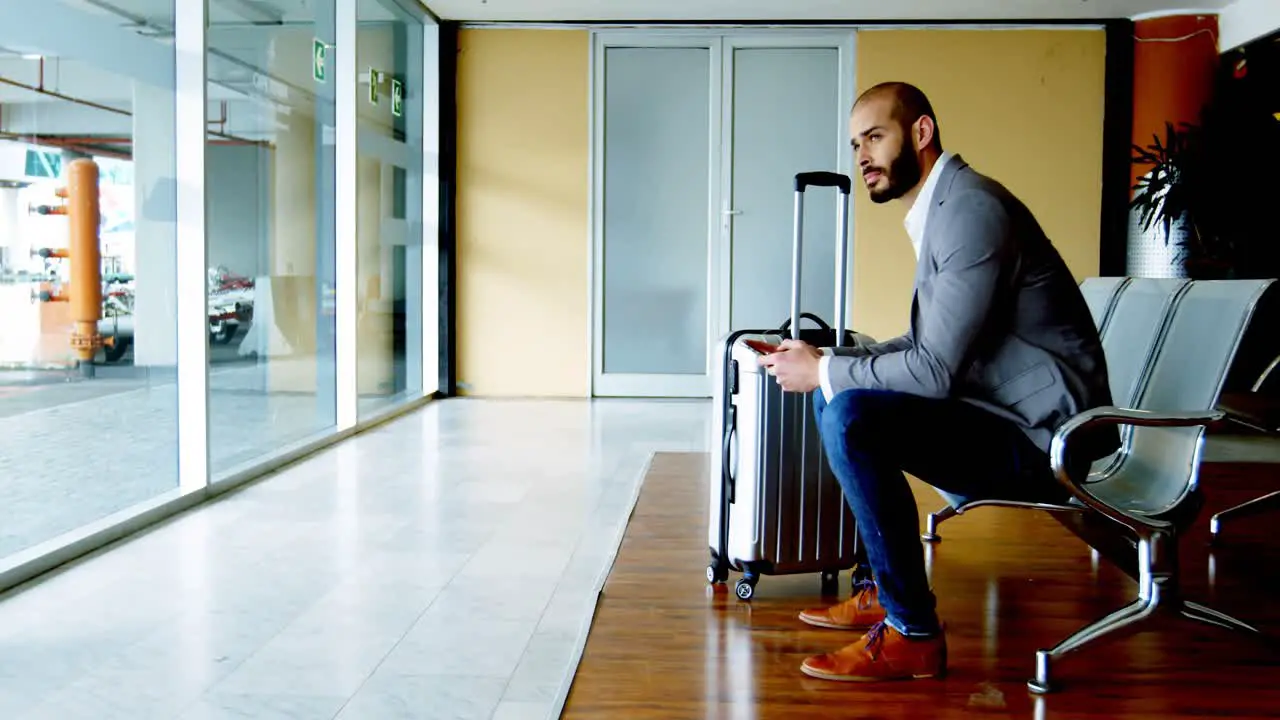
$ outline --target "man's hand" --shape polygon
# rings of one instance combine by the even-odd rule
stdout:
[[[788,339],[783,341],[778,352],[759,356],[758,361],[760,366],[766,368],[770,374],[774,375],[784,391],[793,392],[809,392],[820,386],[820,359],[823,353],[818,349],[801,341]]]

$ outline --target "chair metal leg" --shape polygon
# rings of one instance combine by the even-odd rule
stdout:
[[[1256,634],[1261,634],[1259,629],[1231,616],[1209,607],[1194,602],[1184,601],[1181,610],[1183,615],[1191,619],[1232,630],[1236,630]]]
[[[1201,604],[1185,600],[1178,589],[1177,537],[1169,535],[1158,534],[1138,540],[1139,597],[1135,601],[1077,631],[1050,650],[1037,650],[1035,677],[1027,682],[1032,693],[1042,694],[1052,692],[1054,688],[1050,675],[1053,663],[1064,656],[1104,637],[1114,637],[1140,629],[1139,623],[1156,613],[1177,615],[1229,629],[1255,633],[1261,632],[1247,623]]]
[[[954,506],[948,505],[928,515],[926,519],[926,532],[921,534],[922,540],[932,543],[940,542],[941,538],[937,531],[939,525],[946,520],[957,515],[957,512]]]
[[[1033,693],[1042,694],[1052,692],[1054,688],[1050,679],[1051,664],[1055,660],[1087,644],[1105,636],[1116,634],[1132,626],[1151,615],[1157,609],[1157,601],[1153,598],[1141,598],[1079,630],[1051,649],[1037,651],[1035,677],[1027,683],[1029,688]]]
[[[1212,516],[1209,525],[1211,542],[1218,539],[1223,521],[1232,518],[1240,518],[1252,516],[1272,510],[1280,510],[1280,490],[1222,511]]]

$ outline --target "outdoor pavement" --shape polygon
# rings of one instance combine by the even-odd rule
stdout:
[[[172,374],[157,379],[115,368],[90,381],[63,371],[0,371],[0,559],[177,488],[177,394]],[[322,412],[314,395],[265,392],[266,365],[250,363],[213,368],[210,383],[210,451],[214,476],[332,428],[332,411]],[[380,401],[362,398],[362,410]]]

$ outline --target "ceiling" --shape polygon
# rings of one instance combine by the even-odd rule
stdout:
[[[527,21],[544,22],[633,21],[836,20],[1011,20],[1128,18],[1155,13],[1197,11],[1215,12],[1230,4],[1232,0],[892,0],[667,0],[422,0],[441,19],[465,21]]]

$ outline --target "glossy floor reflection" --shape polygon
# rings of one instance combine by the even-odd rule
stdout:
[[[703,453],[656,457],[606,585],[563,716],[570,720],[589,718],[950,718],[955,717],[1102,718],[1274,717],[1280,702],[1280,647],[1189,622],[1154,622],[1150,632],[1084,649],[1054,668],[1063,691],[1039,698],[1026,690],[1036,649],[1049,647],[1088,622],[1132,600],[1135,584],[1045,514],[1009,509],[978,510],[942,525],[943,542],[930,550],[932,577],[942,619],[948,623],[949,674],[946,679],[873,684],[837,683],[809,678],[798,671],[804,657],[852,643],[857,634],[809,627],[795,617],[802,608],[824,604],[817,575],[761,578],[751,602],[737,600],[728,584],[709,588],[706,579],[707,458]],[[1207,465],[1202,474],[1208,501],[1198,533],[1185,539],[1182,558],[1188,595],[1279,633],[1280,607],[1272,601],[1280,574],[1280,544],[1271,532],[1276,518],[1253,518],[1233,526],[1228,542],[1210,554],[1206,545],[1208,515],[1221,508],[1278,487],[1277,465]],[[922,511],[935,509],[940,501],[932,489],[915,485]],[[850,592],[844,573],[841,599]]]
[[[563,701],[592,609],[652,452],[707,450],[709,403],[645,401],[490,401],[458,399],[439,402],[345,443],[0,598],[0,719],[320,718],[544,718]]]

